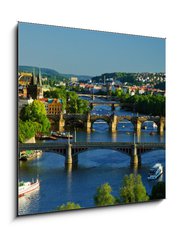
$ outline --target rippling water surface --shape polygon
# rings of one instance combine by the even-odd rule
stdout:
[[[78,155],[79,162],[78,165],[78,169],[71,171],[65,170],[64,165],[65,160],[63,156],[53,153],[45,153],[38,159],[20,164],[19,176],[21,180],[28,181],[39,176],[40,180],[40,189],[19,199],[19,207],[18,211],[19,215],[34,214],[55,211],[57,206],[70,201],[80,204],[83,207],[94,207],[93,197],[96,192],[97,187],[104,183],[108,182],[111,186],[115,196],[119,196],[119,189],[121,186],[124,175],[132,173],[134,170],[130,168],[130,157],[122,153],[112,150],[101,150],[89,150]],[[133,127],[130,122],[124,121],[118,125],[118,132],[113,134],[108,131],[108,125],[101,120],[99,122],[95,122],[93,126],[94,130],[92,133],[88,134],[82,131],[77,131],[76,137],[77,141],[119,141],[132,142],[134,138]],[[142,155],[142,165],[138,172],[142,176],[142,180],[149,195],[154,184],[159,181],[165,180],[165,151],[161,150],[157,150]],[[165,135],[161,137],[156,133],[156,129],[152,127],[153,123],[149,122],[147,124],[147,129],[142,131],[142,134],[134,141],[141,142],[165,142]],[[164,167],[164,173],[157,181],[148,181],[147,177],[149,169],[153,164],[158,162],[162,163]],[[96,114],[103,114],[110,113],[110,107],[106,106],[98,106],[92,111]],[[122,115],[134,114],[117,109],[115,114]],[[150,131],[154,131],[155,135],[150,135]]]

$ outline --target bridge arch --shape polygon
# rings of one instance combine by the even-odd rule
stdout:
[[[126,130],[129,131],[134,131],[134,125],[133,121],[125,117],[120,118],[122,117],[120,117],[117,121],[117,130],[120,129],[121,131],[121,128],[124,132]],[[131,126],[128,126],[129,125]]]
[[[97,148],[99,149],[89,149],[81,151],[77,156],[79,166],[80,165],[86,165],[84,164],[91,166],[91,165],[98,166],[102,166],[112,164],[118,164],[118,168],[120,164],[121,164],[125,166],[129,166],[130,164],[130,158],[129,154],[119,151],[118,151],[115,149],[106,149],[108,148],[101,149]],[[84,160],[89,160],[87,161]],[[111,151],[108,151],[109,150]]]
[[[100,127],[102,123],[103,125],[103,126],[102,130],[106,130],[107,131],[109,129],[110,125],[111,124],[107,121],[102,119],[98,119],[91,122],[91,129],[92,129],[98,130]]]
[[[43,149],[43,152],[49,153],[53,153],[58,154],[64,157],[66,156],[66,149],[58,149],[60,150],[56,149]]]
[[[73,152],[73,156],[75,156],[81,153],[87,152],[87,151],[102,150],[109,150],[119,152],[125,154],[129,156],[131,155],[131,151],[129,149],[125,148],[116,148],[112,147],[114,148],[108,147],[109,148],[105,147],[103,148],[99,147],[95,148],[88,147],[79,149],[78,150]]]
[[[142,149],[144,150],[140,149],[136,150],[138,151],[138,154],[143,155],[151,152],[160,151],[164,151],[165,153],[165,149],[161,148],[163,149],[153,149],[149,148],[151,149]]]
[[[78,119],[73,118],[69,119],[66,119],[65,122],[65,127],[66,129],[71,128],[69,129],[80,128],[84,128],[84,121],[82,119]],[[71,124],[72,121],[72,126]]]
[[[146,130],[149,129],[147,130],[157,131],[159,124],[159,122],[158,121],[150,120],[145,120],[144,122],[143,120],[141,126],[142,130]]]
[[[90,122],[91,120],[91,126],[93,126],[93,123],[99,120],[101,120],[105,122],[110,126],[111,121],[110,116],[94,115],[96,116],[91,116]]]
[[[150,167],[154,165],[154,164],[158,162],[162,164],[163,162],[163,166],[165,164],[165,160],[166,156],[165,153],[165,149],[152,149],[154,150],[150,150],[143,153],[141,153],[141,161],[143,165],[149,165]],[[158,155],[159,153],[159,157],[158,159]],[[152,159],[152,161],[149,160]]]

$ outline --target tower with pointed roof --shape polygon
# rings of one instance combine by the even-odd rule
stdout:
[[[34,67],[33,71],[30,85],[27,88],[27,96],[28,98],[37,99],[43,98],[43,90],[42,83],[41,70],[39,67],[38,76],[36,76],[35,69]]]

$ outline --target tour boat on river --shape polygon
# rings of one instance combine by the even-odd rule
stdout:
[[[35,183],[33,180],[32,182],[28,181],[30,182],[25,182],[23,181],[19,182],[18,187],[18,197],[21,197],[28,193],[29,193],[37,189],[39,189],[40,185],[40,182],[38,178]]]
[[[72,139],[73,137],[74,136],[66,132],[62,132],[60,133],[56,132],[52,132],[52,136],[59,138],[69,139],[67,138]]]
[[[150,170],[149,173],[148,180],[154,180],[161,176],[163,173],[163,166],[159,163],[155,164]]]

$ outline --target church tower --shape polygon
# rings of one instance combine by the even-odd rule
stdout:
[[[39,99],[43,98],[43,92],[42,81],[41,70],[39,67],[38,75],[38,79],[37,84],[38,88],[37,99]]]
[[[39,68],[38,75],[39,76],[36,76],[35,69],[34,67],[33,72],[30,85],[28,85],[27,90],[27,96],[28,98],[37,99],[43,98],[43,91],[42,82],[41,71]]]

